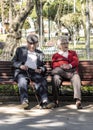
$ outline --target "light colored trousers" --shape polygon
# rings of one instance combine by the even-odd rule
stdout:
[[[62,83],[65,79],[69,79],[71,81],[74,91],[74,99],[80,99],[81,101],[81,82],[79,74],[75,71],[76,72],[65,72],[62,68],[58,67],[57,68],[53,70],[52,74],[52,78],[53,92],[54,99],[55,101],[58,100],[58,90]]]
[[[81,83],[80,76],[76,73],[72,76],[71,80],[72,86],[73,84],[74,94],[74,99],[80,99],[81,101]]]

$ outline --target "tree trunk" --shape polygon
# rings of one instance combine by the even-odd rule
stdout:
[[[87,59],[90,59],[90,20],[89,7],[89,0],[86,0],[86,53]]]
[[[7,60],[11,60],[12,57],[17,46],[18,47],[19,46],[22,35],[21,36],[21,31],[24,23],[27,17],[32,10],[34,6],[33,0],[27,0],[25,9],[21,9],[19,14],[18,12],[12,24],[9,28],[9,30],[10,30],[8,35],[7,36],[6,40],[6,44],[1,55],[1,58],[0,59]]]
[[[2,23],[3,28],[4,26],[4,9],[3,0],[1,0],[1,11]]]
[[[44,31],[43,18],[43,14],[42,13],[43,7],[45,3],[45,1],[39,0],[35,0],[36,9],[37,19],[37,24],[38,22],[37,29],[39,34],[40,42],[40,47],[42,47],[42,45],[44,42]]]

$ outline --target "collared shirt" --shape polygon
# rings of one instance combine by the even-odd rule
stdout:
[[[68,51],[63,52],[65,51],[59,51],[58,53],[66,58],[68,58]],[[73,65],[69,64],[71,68],[73,67],[71,66]]]
[[[58,53],[66,58],[68,58],[68,51],[64,52],[65,51],[59,51]]]
[[[29,67],[29,68],[36,69],[37,69],[37,59],[36,52],[32,52],[28,50],[27,58],[27,62],[26,60],[25,65]]]

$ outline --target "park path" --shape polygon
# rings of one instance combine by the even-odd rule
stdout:
[[[36,106],[36,102],[30,103],[30,108],[29,110],[25,110],[21,109],[19,104],[18,102],[14,102],[10,103],[6,102],[8,103],[0,103],[0,130],[37,130],[93,130],[93,103],[91,102],[84,102],[83,105],[83,109],[81,110],[77,110],[75,104],[71,102],[67,102],[61,103],[60,107],[50,110],[44,110],[38,109],[34,106]]]

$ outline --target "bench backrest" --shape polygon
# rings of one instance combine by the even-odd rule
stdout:
[[[13,69],[12,62],[10,61],[0,61],[0,84],[4,84],[4,82],[8,83],[7,82],[11,84],[12,83],[13,83],[14,67]]]
[[[89,86],[93,85],[93,61],[80,61],[79,66],[79,73],[82,81],[82,85],[91,85]]]

